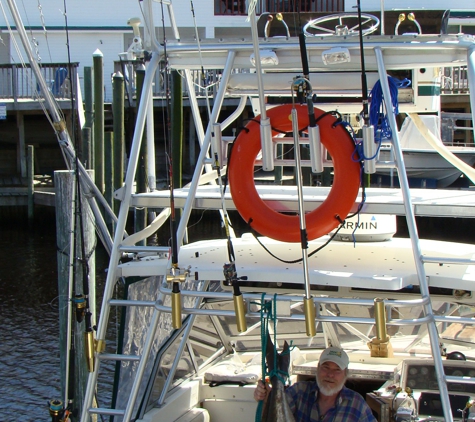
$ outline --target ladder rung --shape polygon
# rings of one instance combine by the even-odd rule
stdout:
[[[138,361],[140,360],[140,356],[135,355],[115,354],[98,354],[99,359],[103,360],[122,361]]]
[[[109,301],[109,305],[114,306],[135,306],[150,307],[154,307],[156,303],[155,301],[148,301],[130,300],[124,299],[126,300],[112,299]]]
[[[121,416],[125,414],[125,410],[118,409],[98,408],[89,408],[89,413],[93,414],[97,414],[115,416]]]

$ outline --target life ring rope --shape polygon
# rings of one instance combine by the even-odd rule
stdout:
[[[298,215],[290,215],[278,212],[273,209],[260,198],[254,183],[254,164],[260,149],[260,120],[259,116],[248,123],[245,131],[241,131],[235,141],[228,165],[228,181],[235,206],[242,217],[256,232],[274,239],[286,242],[300,242],[301,238]],[[333,160],[334,174],[333,185],[328,196],[318,208],[306,214],[306,222],[308,239],[312,240],[327,234],[338,226],[346,217],[354,205],[359,191],[361,176],[361,164],[352,158],[355,152],[355,145],[353,139],[344,126],[337,124],[338,120],[328,112],[315,108],[315,114],[319,122],[321,140]],[[275,107],[268,111],[273,137],[279,133],[288,133],[292,131],[292,123],[289,117],[293,106],[297,109],[299,131],[304,130],[309,125],[308,110],[306,106],[288,104]]]

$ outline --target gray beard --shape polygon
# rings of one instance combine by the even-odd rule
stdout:
[[[324,395],[327,396],[331,396],[340,392],[343,387],[344,383],[344,381],[339,385],[338,385],[333,388],[328,388],[323,385],[322,384],[319,380],[318,375],[316,377],[317,386],[319,387],[319,391]]]

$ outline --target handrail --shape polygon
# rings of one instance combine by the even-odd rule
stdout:
[[[23,65],[13,64],[0,64],[0,99],[12,99],[15,103],[20,99],[24,100],[26,99],[37,100],[41,93],[41,89],[30,64],[27,63]],[[72,63],[42,63],[40,68],[46,82],[49,90],[56,99],[62,99],[66,100],[71,99],[71,87],[67,80],[75,78],[79,67],[79,61]],[[72,68],[73,75],[69,78],[67,73]]]

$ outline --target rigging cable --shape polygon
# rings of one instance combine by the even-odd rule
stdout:
[[[246,313],[243,296],[240,289],[235,262],[235,255],[232,242],[229,218],[225,204],[225,188],[222,181],[221,169],[223,165],[222,161],[223,155],[221,152],[223,143],[220,124],[212,122],[213,129],[211,134],[212,140],[212,152],[213,168],[216,172],[220,190],[221,204],[221,216],[225,230],[227,242],[227,250],[229,262],[223,265],[223,271],[225,278],[227,284],[233,287],[233,298],[236,317],[237,328],[239,332],[243,332],[247,330],[247,326],[245,318]],[[195,33],[200,61],[203,81],[207,83],[204,71],[204,65],[203,58],[196,21],[193,0],[190,0],[191,11],[193,18]],[[211,114],[210,103],[208,93],[208,86],[205,86],[205,92],[208,115],[208,119],[211,123]]]
[[[75,191],[76,195],[75,200],[75,217],[78,222],[80,256],[76,257],[77,237],[77,231],[75,231],[74,248],[74,255],[81,265],[82,285],[82,293],[84,300],[84,305],[83,315],[85,326],[85,354],[88,372],[93,372],[95,364],[94,359],[94,335],[93,320],[94,316],[91,310],[90,285],[90,272],[89,261],[94,249],[86,254],[86,242],[84,232],[85,228],[83,219],[84,213],[82,202],[79,163],[79,157],[75,153],[74,162],[70,164],[74,167],[75,179],[76,187]],[[72,76],[72,70],[71,55],[69,39],[69,31],[66,0],[63,0],[67,52],[68,60],[68,76],[65,81],[69,78],[69,82],[71,97],[71,121],[72,133],[75,139],[75,149],[78,150],[76,128],[74,115],[75,105],[74,93],[75,93],[75,86]],[[82,323],[82,318],[78,317],[77,321]],[[78,297],[77,293],[74,297]]]
[[[195,13],[194,9],[193,0],[190,0],[191,11],[193,19],[194,26],[195,32],[195,36],[197,43],[198,50],[200,61],[201,71],[203,83],[205,84],[204,88],[205,94],[208,117],[209,122],[211,118],[211,110],[207,84],[208,84],[207,78],[204,71],[204,66],[201,47],[197,24],[196,21]]]
[[[15,37],[4,8],[1,0],[0,1],[0,5],[8,31],[10,35],[10,40],[13,45],[22,68],[23,68],[24,72],[23,72],[26,82],[31,89],[32,93],[32,96],[36,99],[40,100],[40,94],[37,89],[32,80],[31,75],[33,75],[29,71],[22,53],[20,48]],[[56,137],[57,134],[53,121],[51,117],[47,111],[44,101],[37,101],[43,111],[48,121],[55,131]],[[15,59],[10,53],[10,57],[13,63],[17,63]],[[30,77],[28,80],[28,75]]]
[[[33,34],[32,27],[29,21],[29,17],[25,7],[24,1],[22,0],[22,4],[30,32],[31,38],[31,43],[34,47],[37,61],[40,64],[42,60],[39,53],[39,49],[38,47],[39,45],[37,40],[34,36]]]
[[[42,6],[40,2],[40,0],[38,0],[38,8],[40,16],[41,23],[43,28],[44,38],[45,36],[46,43],[48,50],[50,60],[51,64],[53,62],[48,38],[48,34],[44,17]]]

